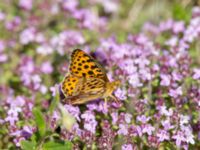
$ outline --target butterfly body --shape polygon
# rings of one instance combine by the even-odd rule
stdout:
[[[110,97],[117,101],[117,98],[112,94],[115,89],[120,85],[119,81],[110,82],[107,77],[105,71],[98,62],[97,62],[90,56],[83,51],[78,49],[73,51],[71,58],[71,62],[69,70],[69,72],[64,79],[62,83],[62,90],[65,96],[65,102],[69,103],[73,105],[83,104],[99,98],[105,98]]]

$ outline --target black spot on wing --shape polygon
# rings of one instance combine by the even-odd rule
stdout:
[[[86,69],[90,67],[88,65],[84,65],[85,70]]]
[[[93,75],[95,73],[92,71],[88,71],[89,76],[90,75]]]

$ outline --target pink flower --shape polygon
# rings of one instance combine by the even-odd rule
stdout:
[[[126,123],[130,123],[132,118],[132,115],[128,113],[125,113],[125,119]]]
[[[13,115],[9,114],[11,115],[8,115],[5,119],[6,122],[10,122],[9,123],[11,126],[16,124],[14,123],[19,120],[18,115],[17,116]]]
[[[64,55],[66,50],[65,51],[66,47],[71,47],[84,44],[85,42],[85,40],[81,32],[80,32],[73,30],[67,30],[65,31],[64,31],[60,33],[56,36],[53,37],[50,41],[51,46],[52,48],[57,50],[60,55]]]
[[[170,119],[166,119],[166,120],[161,121],[161,123],[164,128],[164,130],[169,130],[174,128],[174,126],[172,124],[171,126]]]
[[[31,10],[32,8],[32,0],[20,0],[19,2],[19,6],[24,9],[27,10]]]
[[[177,133],[172,136],[172,139],[175,139],[176,143],[176,146],[179,147],[181,146],[182,142],[185,142],[186,140],[183,132],[182,131],[178,131]]]
[[[79,3],[77,0],[69,1],[71,0],[63,0],[62,5],[64,9],[69,11],[72,12],[76,11],[77,9],[77,7]]]
[[[200,69],[195,68],[194,70],[193,68],[194,76],[193,74],[193,79],[197,80],[200,79]]]
[[[185,29],[184,22],[182,21],[177,21],[179,22],[174,22],[172,30],[173,30],[173,32],[177,34],[184,31]]]
[[[3,21],[4,20],[6,15],[2,12],[0,10],[0,21]]]
[[[161,81],[160,85],[165,86],[169,86],[170,84],[171,76],[167,74],[161,74],[160,77],[161,77]]]
[[[18,137],[20,138],[16,138],[13,140],[16,146],[18,147],[22,146],[20,144],[22,140],[27,140],[23,137]]]
[[[122,148],[120,149],[125,150],[133,150],[133,148],[131,144],[126,144],[122,145]]]
[[[21,18],[18,16],[15,17],[11,20],[6,22],[5,25],[6,29],[8,29],[10,31],[14,30],[19,26],[21,22]]]
[[[128,80],[131,85],[132,86],[136,88],[137,87],[141,87],[143,84],[141,82],[138,74],[133,74],[129,76],[128,75]]]
[[[53,68],[50,62],[49,61],[45,61],[47,62],[42,63],[41,67],[41,71],[46,74],[48,74],[52,73],[53,69]]]
[[[192,130],[190,126],[185,126],[183,125],[182,124],[181,129],[185,135],[185,139],[188,144],[195,144],[194,137],[193,133],[192,135]]]
[[[178,40],[179,39],[175,36],[171,38],[165,42],[165,44],[170,46],[173,47],[177,45]]]
[[[158,140],[159,142],[163,142],[165,140],[169,140],[170,138],[170,134],[165,130],[159,130],[157,134],[156,134],[159,139]]]
[[[117,123],[118,119],[118,113],[117,112],[113,112],[112,114],[111,112],[112,122],[114,125]]]
[[[97,121],[95,119],[94,113],[91,111],[85,111],[81,116],[82,119],[84,119],[84,129],[88,130],[89,131],[94,134],[96,131]]]
[[[142,131],[143,133],[147,133],[148,135],[152,135],[153,131],[155,131],[155,129],[152,125],[148,124],[147,124],[143,126],[142,127]]]
[[[159,110],[161,115],[170,116],[174,115],[173,114],[173,110],[174,109],[170,108],[167,110],[166,106],[162,106],[158,108]]]
[[[24,45],[29,44],[29,43],[34,41],[35,37],[36,29],[34,27],[30,27],[25,29],[21,32],[20,37],[20,43]]]
[[[6,62],[8,60],[8,56],[5,54],[0,54],[0,63]]]
[[[80,111],[79,107],[77,107],[69,105],[64,105],[64,106],[71,115],[75,117],[79,122],[80,120],[80,116],[79,118],[80,112]],[[93,118],[92,117],[92,119],[93,119]]]
[[[46,86],[44,85],[40,85],[40,90],[42,94],[46,94],[48,90]]]
[[[126,93],[127,95],[127,90],[124,88],[120,89],[122,88],[118,88],[115,92],[116,97],[117,97],[121,100],[126,100],[127,98]]]
[[[176,81],[181,81],[183,77],[182,76],[181,74],[175,71],[173,71],[172,74],[172,79]]]
[[[137,120],[143,123],[143,124],[147,123],[150,119],[150,117],[146,117],[145,115],[140,115],[142,116],[137,116]]]
[[[189,123],[190,117],[186,115],[180,115],[180,125],[188,124]]]
[[[55,86],[50,87],[50,91],[52,92],[52,96],[55,97],[56,95],[56,90],[60,89],[59,88],[59,85],[57,84],[53,85]]]
[[[53,48],[46,44],[42,44],[41,46],[37,47],[36,51],[37,51],[38,54],[47,55],[52,54],[54,50],[53,49]]]
[[[169,94],[171,97],[177,98],[177,97],[182,95],[183,94],[182,89],[182,87],[180,86],[176,89],[170,89]]]
[[[141,136],[143,135],[142,128],[143,127],[137,126],[136,127],[136,128],[138,136],[142,137]]]
[[[126,124],[119,124],[119,131],[118,129],[117,133],[123,135],[127,135],[128,133],[128,125]]]
[[[72,14],[74,18],[78,20],[79,24],[80,27],[90,29],[90,30],[99,29],[96,27],[100,27],[105,26],[106,20],[97,16],[96,14],[91,11],[93,10],[86,9],[82,9],[84,8],[77,10],[72,13],[74,14]]]

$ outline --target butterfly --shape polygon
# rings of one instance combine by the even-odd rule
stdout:
[[[100,98],[104,98],[106,102],[108,98],[113,98],[116,102],[120,102],[119,101],[116,96],[113,95],[113,91],[120,85],[120,81],[118,81],[110,82],[103,67],[91,56],[86,53],[82,50],[78,49],[76,49],[72,52],[71,56],[71,60],[68,73],[63,80],[61,84],[61,88],[63,93],[65,97],[64,101],[70,104],[75,105],[83,104],[94,100]]]

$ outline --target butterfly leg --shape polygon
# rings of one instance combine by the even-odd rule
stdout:
[[[107,104],[108,98],[106,98],[108,97],[104,98],[104,109],[107,109]]]
[[[111,98],[118,104],[120,104],[121,103],[118,98],[114,95],[110,95]]]

